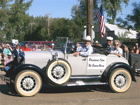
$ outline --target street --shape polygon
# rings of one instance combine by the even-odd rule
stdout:
[[[15,93],[12,93],[8,86],[2,81],[0,79],[0,105],[139,105],[140,103],[140,77],[135,76],[137,77],[136,78],[137,82],[132,82],[132,84],[130,88],[127,92],[123,93],[114,93],[109,90],[106,86],[94,86],[76,87],[57,87],[53,88],[46,86],[48,85],[43,85],[41,91],[34,96],[32,97],[21,97]]]

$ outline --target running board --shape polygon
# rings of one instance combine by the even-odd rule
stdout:
[[[85,86],[90,85],[106,85],[108,83],[100,82],[90,82],[86,83],[82,81],[77,81],[74,83],[68,83],[64,85],[69,86],[80,86],[87,85]]]
[[[77,86],[90,85],[104,85],[108,84],[105,82],[101,82],[101,76],[99,75],[88,75],[84,76],[74,76],[70,77],[70,80],[64,85],[67,86]]]

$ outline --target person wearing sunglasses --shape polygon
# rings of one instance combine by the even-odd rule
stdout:
[[[111,49],[110,54],[113,54],[118,56],[122,56],[123,55],[123,51],[121,47],[120,49],[121,43],[119,40],[114,40],[113,42],[113,46],[115,46]]]
[[[107,36],[106,39],[106,43],[100,44],[96,44],[96,46],[102,47],[107,49],[107,51],[110,51],[113,47],[113,37],[109,36]]]

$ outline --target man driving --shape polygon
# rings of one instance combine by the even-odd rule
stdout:
[[[85,46],[81,48],[78,52],[73,53],[74,56],[78,56],[79,55],[83,56],[87,56],[91,54],[93,51],[93,47],[91,45],[91,38],[92,37],[88,36],[84,39]]]

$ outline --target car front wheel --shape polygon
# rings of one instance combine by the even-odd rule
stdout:
[[[127,69],[122,68],[118,68],[114,70],[113,70],[110,76],[109,81],[109,85],[112,91],[120,93],[127,91],[130,87],[131,85],[132,79],[130,74],[129,71],[125,70]]]
[[[18,94],[22,96],[33,96],[40,91],[42,85],[42,81],[40,75],[36,72],[32,70],[26,70],[19,72],[16,77],[15,82],[15,88]]]

